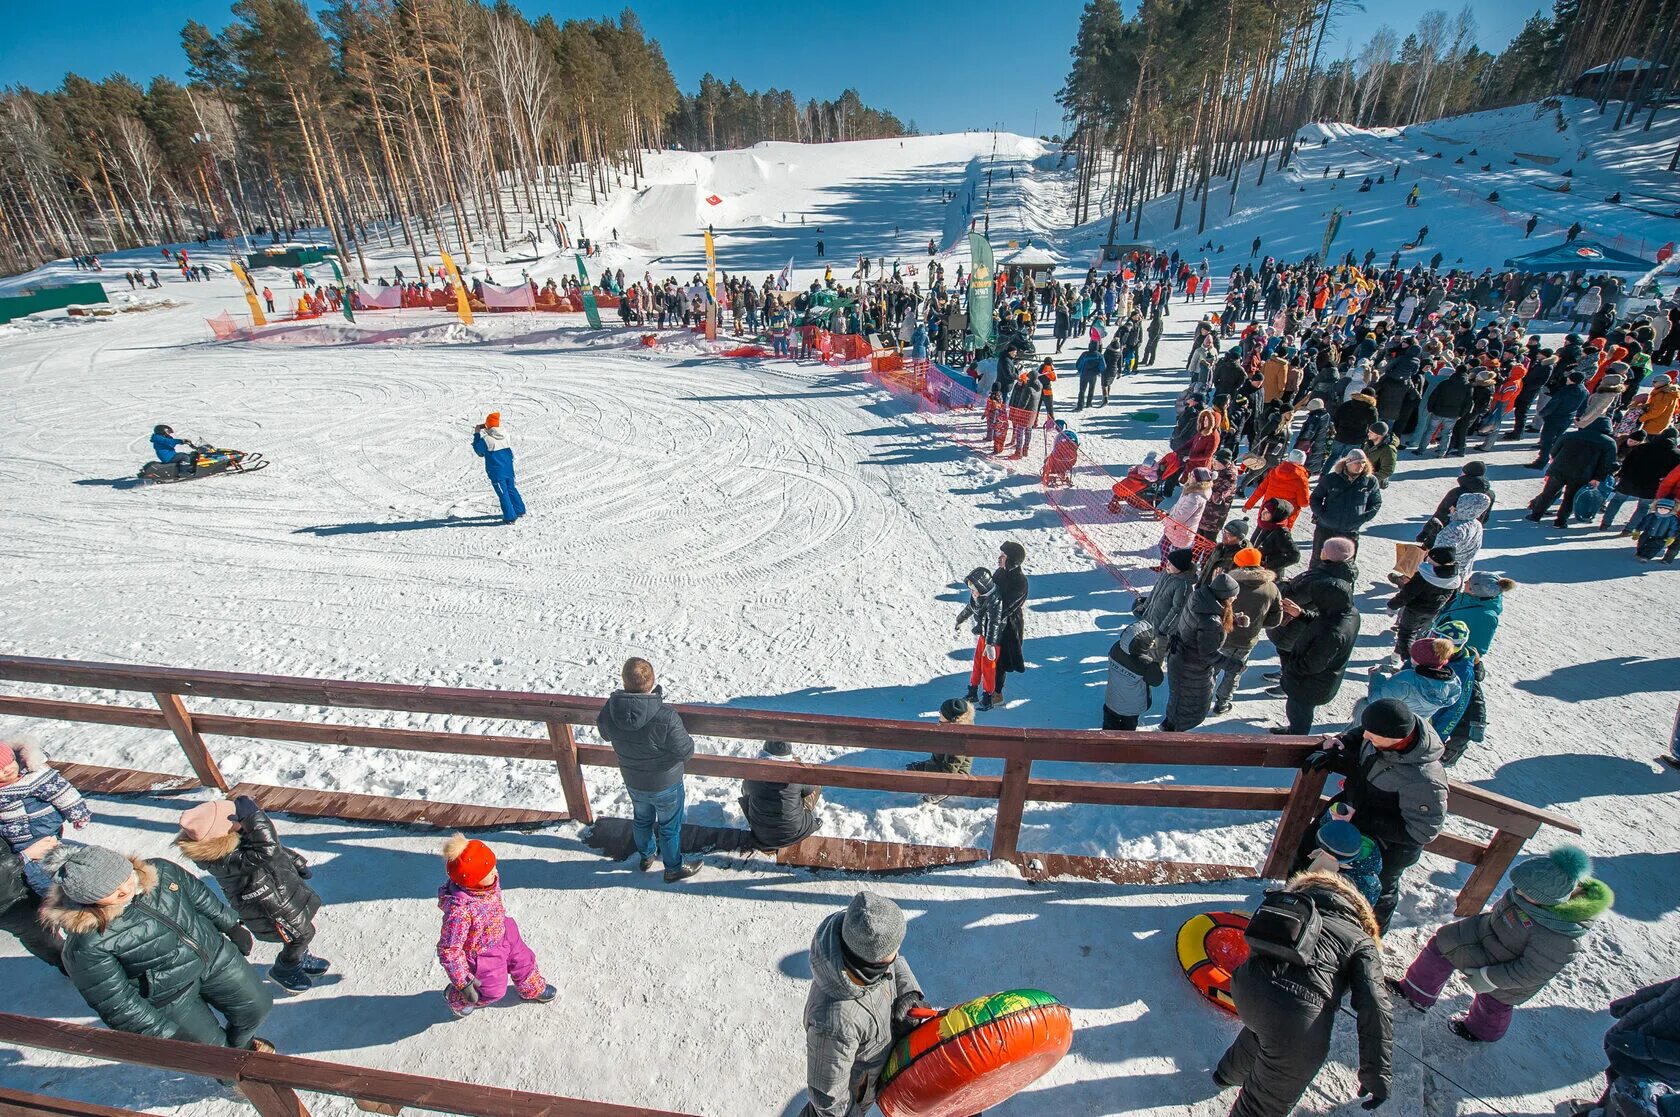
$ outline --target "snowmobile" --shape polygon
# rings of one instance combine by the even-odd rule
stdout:
[[[269,463],[258,453],[211,447],[207,442],[194,445],[192,460],[169,463],[156,461],[146,462],[139,471],[138,478],[141,482],[158,483],[171,483],[194,480],[229,472],[252,472],[266,468]]]

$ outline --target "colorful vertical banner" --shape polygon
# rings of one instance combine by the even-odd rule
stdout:
[[[716,336],[718,314],[716,292],[716,268],[714,240],[709,228],[704,235],[707,263],[707,283],[708,301],[705,328],[705,335],[708,340],[715,340]]]
[[[454,287],[457,303],[457,312],[463,324],[471,325],[473,321],[466,287],[455,263],[448,250],[443,250],[442,255],[443,263]]]
[[[791,272],[794,262],[794,257],[790,256],[789,262],[781,271],[778,278],[778,289],[784,290],[788,289],[791,279]]]
[[[993,282],[995,265],[991,246],[984,235],[972,232],[969,236],[971,266],[968,281],[969,288],[968,309],[969,349],[983,349],[991,342],[993,334]]]
[[[351,292],[336,257],[329,259],[340,292],[342,312],[347,320],[351,322],[355,321],[351,300]]]
[[[242,265],[237,259],[230,259],[230,268],[239,280],[242,286],[253,320],[254,326],[264,327],[267,323],[251,277]]]
[[[582,256],[575,254],[580,283],[580,295],[586,317],[591,328],[599,329],[602,325],[597,301],[592,289]]]

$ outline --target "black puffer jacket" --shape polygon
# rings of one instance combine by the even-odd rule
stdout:
[[[1676,451],[1674,437],[1667,432],[1631,449],[1623,461],[1617,474],[1616,491],[1636,499],[1653,499],[1663,479],[1673,470],[1680,467],[1680,452]]]
[[[694,744],[676,712],[663,703],[662,687],[656,687],[650,694],[617,690],[610,695],[597,718],[597,730],[612,746],[619,759],[621,774],[627,788],[651,792],[666,790],[682,779],[684,762],[693,754]]]
[[[1339,875],[1311,872],[1291,878],[1286,891],[1306,894],[1319,912],[1321,929],[1308,966],[1299,966],[1255,952],[1232,973],[1231,989],[1240,1017],[1276,1047],[1314,1063],[1301,1065],[1299,1080],[1305,1082],[1322,1062],[1324,1052],[1309,1050],[1308,1036],[1314,1036],[1327,1047],[1331,1022],[1349,992],[1357,1020],[1361,1088],[1366,1091],[1380,1085],[1385,1096],[1391,1081],[1392,1018],[1383,978],[1383,963],[1376,922],[1370,908],[1352,885]],[[1266,1098],[1265,1084],[1251,1080],[1244,1089]]]
[[[1311,583],[1307,601],[1314,615],[1297,618],[1287,628],[1297,628],[1288,641],[1288,654],[1281,657],[1281,686],[1286,695],[1317,706],[1325,704],[1335,697],[1359,634],[1359,615],[1353,608],[1349,584],[1332,578]]]
[[[6,844],[0,841],[0,913],[15,905],[27,901],[33,903],[37,899],[28,886],[24,874],[22,859]]]
[[[1432,564],[1425,563],[1389,600],[1385,608],[1399,614],[1399,627],[1409,631],[1416,631],[1430,624],[1438,613],[1457,594],[1461,581],[1455,565],[1447,564],[1438,569]]]
[[[1180,616],[1168,661],[1169,700],[1164,721],[1182,732],[1199,725],[1206,717],[1213,695],[1213,675],[1226,634],[1222,623],[1226,602],[1235,597],[1238,588],[1228,574],[1215,574],[1211,584],[1196,586]]]
[[[1456,419],[1469,414],[1473,403],[1473,391],[1467,372],[1462,368],[1456,368],[1445,381],[1439,383],[1429,397],[1427,407],[1430,414],[1439,419]]]
[[[1363,526],[1376,516],[1382,505],[1381,489],[1374,475],[1368,471],[1352,478],[1339,468],[1325,476],[1311,496],[1310,503],[1316,527],[1357,535]]]
[[[1369,426],[1378,420],[1378,411],[1374,398],[1361,392],[1349,398],[1335,409],[1332,420],[1334,441],[1347,445],[1357,446],[1363,444],[1367,436]]]
[[[111,1029],[161,1038],[177,1038],[207,1043],[224,1043],[225,1037],[196,1030],[193,1023],[209,1018],[194,1011],[202,984],[241,990],[231,999],[224,998],[215,1006],[230,1014],[230,1031],[238,1018],[251,1028],[272,1007],[266,991],[225,934],[239,922],[237,914],[223,903],[196,877],[166,859],[133,860],[140,887],[131,903],[101,930],[97,909],[67,902],[55,885],[42,908],[42,921],[64,931],[63,962],[67,973],[89,1005]]]
[[[742,806],[754,838],[763,846],[777,848],[793,844],[810,833],[812,819],[806,808],[805,796],[816,789],[810,785],[752,780],[743,781]]]
[[[1680,977],[1646,987],[1611,1003],[1609,1012],[1617,1019],[1605,1036],[1604,1045],[1610,1066],[1620,1077],[1660,1080],[1672,1088],[1680,1086]]]
[[[176,843],[184,855],[213,876],[232,907],[257,939],[269,942],[290,942],[305,934],[320,906],[320,898],[302,879],[308,867],[299,855],[282,847],[270,818],[252,803],[239,831],[198,842],[178,836]]]
[[[1601,480],[1609,476],[1617,466],[1616,449],[1608,419],[1602,417],[1591,422],[1585,427],[1569,431],[1559,438],[1553,448],[1552,456],[1546,470],[1547,475],[1569,484],[1584,484]]]

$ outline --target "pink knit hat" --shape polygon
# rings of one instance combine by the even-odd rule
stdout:
[[[180,830],[186,839],[197,842],[222,837],[232,832],[235,808],[233,802],[225,799],[201,803],[184,812],[180,819]]]
[[[1325,541],[1320,550],[1321,557],[1327,561],[1348,561],[1353,558],[1355,551],[1354,543],[1345,537],[1335,536]]]
[[[17,758],[16,754],[12,747],[0,741],[0,768],[5,767],[14,762]]]

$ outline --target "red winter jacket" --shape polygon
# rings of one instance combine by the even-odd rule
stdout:
[[[1670,499],[1680,501],[1680,467],[1676,467],[1663,478],[1657,490],[1655,500]]]

